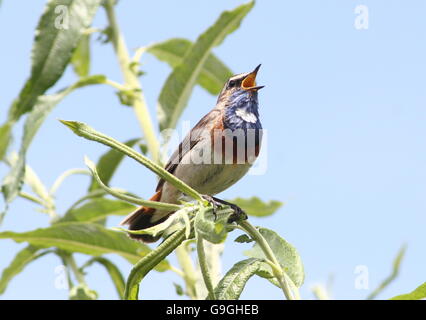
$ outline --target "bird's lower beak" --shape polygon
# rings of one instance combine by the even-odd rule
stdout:
[[[248,74],[244,80],[242,82],[241,87],[245,90],[252,90],[256,91],[264,87],[265,86],[256,86],[256,78],[258,71],[260,68],[261,64],[259,64],[252,72]]]

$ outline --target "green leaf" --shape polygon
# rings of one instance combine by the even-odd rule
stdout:
[[[6,231],[0,233],[0,239],[12,239],[17,242],[27,242],[35,246],[46,247],[56,247],[67,251],[84,253],[90,255],[97,256],[108,253],[115,253],[125,258],[132,263],[136,263],[139,259],[147,254],[151,251],[148,246],[134,241],[127,237],[125,234],[107,229],[97,224],[73,222],[55,224],[50,227],[37,229],[35,230],[21,233]]]
[[[56,83],[63,73],[71,58],[73,51],[77,46],[85,29],[89,27],[101,1],[102,0],[49,0],[46,8],[38,24],[36,31],[36,35],[32,51],[32,65],[30,78],[28,79],[18,97],[14,102],[9,112],[9,118],[12,122],[18,120],[21,115],[31,110],[35,104],[39,96],[43,95],[47,90]]]
[[[198,38],[187,55],[183,59],[181,63],[175,68],[167,79],[160,94],[158,102],[158,117],[160,124],[160,131],[169,128],[174,128],[188,101],[193,88],[208,57],[213,47],[219,45],[225,38],[229,34],[236,30],[239,26],[242,20],[254,5],[254,1],[246,4],[242,5],[231,11],[224,11],[214,25],[209,28],[202,34]]]
[[[299,287],[303,284],[304,278],[304,268],[300,257],[296,249],[290,244],[273,231],[265,228],[259,228],[259,231],[268,243],[275,255],[282,268],[297,287]],[[253,248],[243,252],[246,256],[265,260],[266,258],[259,245],[256,243]],[[270,266],[264,263],[259,269],[257,273],[258,275],[269,279],[274,277]]]
[[[123,201],[107,199],[105,198],[95,198],[76,208],[73,208],[66,213],[57,223],[76,221],[81,222],[97,222],[111,215],[126,215],[135,210],[137,206],[135,206]]]
[[[80,269],[84,269],[96,262],[104,266],[107,271],[113,282],[120,299],[123,299],[124,296],[125,284],[124,278],[121,273],[117,266],[109,260],[103,257],[95,257],[86,262],[85,265]]]
[[[133,149],[106,135],[95,130],[84,123],[75,121],[59,120],[77,135],[89,140],[91,140],[103,144],[121,152],[132,158],[168,182],[182,192],[196,200],[205,202],[201,195],[196,191],[177,178],[169,172],[146,157],[138,153]]]
[[[243,234],[239,236],[234,240],[234,242],[241,243],[249,243],[255,241],[247,235],[245,234]]]
[[[134,266],[129,275],[127,279],[125,291],[124,295],[124,299],[129,300],[137,300],[139,291],[139,284],[147,274],[154,268],[158,267],[158,264],[174,250],[185,240],[186,236],[186,228],[181,228],[183,229],[177,231],[172,234],[167,238],[156,248],[147,255],[138,261]],[[191,223],[192,226],[192,220]]]
[[[9,173],[4,179],[2,188],[3,194],[7,203],[11,202],[17,195],[21,188],[23,179],[25,172],[25,157],[27,150],[35,135],[42,123],[53,108],[63,97],[63,93],[39,97],[36,105],[27,118],[24,127],[24,132],[17,160],[13,165]]]
[[[10,281],[17,275],[30,263],[40,257],[50,252],[48,251],[41,251],[40,253],[40,248],[30,245],[29,245],[17,253],[17,254],[8,267],[4,269],[0,279],[0,294],[3,294],[7,287]]]
[[[95,300],[99,297],[96,291],[92,290],[84,283],[81,283],[76,286],[72,287],[69,294],[69,299],[72,300]]]
[[[233,74],[231,70],[213,54],[211,52],[207,57],[205,62],[203,65],[197,80],[198,84],[200,85],[210,93],[215,95],[219,94],[224,84]],[[177,67],[183,60],[186,54],[190,52],[193,46],[192,42],[186,39],[178,38],[173,38],[160,43],[156,43],[147,47],[146,51],[152,54],[160,60],[166,62],[173,68]]]
[[[180,284],[174,283],[173,284],[175,288],[175,291],[177,295],[182,296],[184,295],[184,290]]]
[[[7,149],[10,143],[11,137],[12,122],[6,122],[5,124],[0,127],[0,160],[3,159],[7,151]]]
[[[73,66],[74,71],[77,75],[81,77],[85,77],[89,75],[90,71],[90,34],[84,34],[81,38],[78,45],[73,54],[71,58],[71,62]]]
[[[17,160],[4,180],[2,188],[4,198],[7,203],[11,202],[17,195],[21,188],[23,179],[25,172],[25,159],[26,153],[35,135],[44,121],[56,105],[65,97],[74,90],[83,86],[103,83],[106,78],[102,75],[96,75],[82,78],[71,86],[52,95],[39,96],[35,105],[31,112],[28,115],[24,127],[24,132]]]
[[[26,165],[25,170],[25,174],[24,181],[39,198],[46,202],[46,205],[50,200],[51,202],[50,196],[47,189],[33,169],[30,166]],[[15,161],[19,161],[18,159]]]
[[[259,269],[262,264],[264,264],[260,259],[251,258],[239,262],[234,265],[219,282],[215,289],[215,295],[216,299],[221,300],[238,300],[247,282]]]
[[[183,226],[184,226],[186,230],[185,235],[186,239],[189,239],[191,235],[191,231],[190,220],[193,216],[193,212],[197,209],[189,206],[180,209],[173,213],[173,215],[164,221],[158,224],[148,228],[139,230],[128,230],[121,228],[116,229],[122,231],[132,234],[146,234],[151,235],[155,237],[166,232],[170,234],[178,230]]]
[[[236,198],[232,200],[226,200],[229,202],[237,205],[250,216],[262,217],[266,216],[271,215],[275,212],[281,207],[283,203],[275,200],[271,200],[267,202],[263,201],[257,197],[252,197],[247,199],[240,198]]]
[[[73,89],[75,89],[90,85],[102,84],[106,82],[106,76],[101,74],[95,74],[97,75],[93,75],[85,77],[80,78],[75,84],[70,87]]]
[[[88,167],[92,175],[100,186],[104,190],[111,195],[121,200],[151,208],[170,210],[177,210],[181,208],[181,206],[172,204],[149,200],[144,200],[130,195],[126,192],[114,189],[107,186],[101,181],[97,172],[95,164],[89,159],[85,156],[85,163]]]
[[[406,245],[403,245],[399,251],[398,252],[393,262],[392,271],[390,275],[380,283],[380,285],[366,298],[369,300],[373,299],[387,287],[390,283],[396,279],[399,273],[400,266],[406,251]]]
[[[226,238],[228,233],[227,222],[230,216],[234,211],[231,209],[217,210],[215,215],[211,207],[206,208],[201,206],[196,215],[194,225],[197,234],[201,236],[204,239],[212,243],[216,244],[224,242]]]
[[[104,183],[108,185],[114,173],[118,167],[124,157],[123,153],[113,149],[111,149],[104,154],[99,160],[96,167],[100,178]],[[100,186],[92,176],[92,181],[88,191],[93,191],[100,188]],[[137,139],[131,139],[124,143],[126,146],[132,147],[141,139],[135,138]]]
[[[407,294],[404,294],[396,296],[390,299],[391,300],[416,300],[425,299],[426,297],[426,282],[424,283],[418,287],[413,291]]]

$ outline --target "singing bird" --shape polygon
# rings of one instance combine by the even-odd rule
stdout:
[[[260,65],[251,72],[240,74],[231,77],[225,84],[218,97],[216,106],[208,113],[193,127],[166,164],[165,169],[205,196],[210,201],[214,204],[227,204],[236,209],[236,206],[214,197],[213,196],[225,190],[242,178],[248,171],[259,153],[262,135],[262,127],[259,119],[258,102],[258,90],[264,86],[257,86],[255,81]],[[142,230],[158,224],[166,220],[173,212],[145,207],[140,207],[125,218],[120,224],[129,226],[129,230]],[[149,200],[177,204],[185,195],[162,178],[158,183],[155,195]],[[160,236],[155,237],[145,234],[131,234],[131,238],[145,242],[156,242]]]

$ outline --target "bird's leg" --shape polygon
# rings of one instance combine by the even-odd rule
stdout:
[[[226,205],[230,207],[234,212],[231,215],[228,220],[228,223],[230,223],[241,220],[246,220],[247,218],[247,214],[238,206],[234,204],[224,200],[211,196],[207,195],[203,195],[203,198],[213,205],[213,213],[215,217],[215,221],[216,219],[216,211],[218,206]]]
[[[211,196],[207,195],[202,195],[203,199],[207,201],[212,205],[213,209],[214,220],[215,222],[217,217],[216,213],[218,205],[218,201],[216,201],[216,199]],[[220,207],[220,204],[219,205]]]
[[[238,206],[234,204],[224,200],[213,197],[212,197],[215,201],[228,206],[234,211],[231,215],[228,220],[228,223],[230,223],[241,220],[246,220],[247,218],[247,214]]]

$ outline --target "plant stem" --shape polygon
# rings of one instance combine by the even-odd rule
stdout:
[[[114,190],[114,189],[107,186],[103,183],[98,174],[95,166],[93,162],[86,158],[85,161],[88,166],[90,171],[95,179],[102,189],[103,189],[109,194],[121,200],[135,204],[145,206],[152,208],[167,210],[178,210],[182,208],[182,206],[173,204],[159,202],[155,201],[145,200],[127,195],[122,192]]]
[[[60,259],[63,265],[64,267],[65,265],[65,271],[68,285],[68,289],[71,290],[74,286],[73,282],[71,278],[68,261],[66,260],[64,252],[60,250],[57,250],[56,253],[57,255]]]
[[[128,276],[124,294],[124,299],[129,300],[138,300],[139,284],[148,272],[152,269],[183,242],[185,238],[185,228],[181,228],[183,229],[177,231],[170,236],[154,250],[140,260],[136,263]]]
[[[75,169],[70,169],[64,172],[56,179],[51,188],[49,191],[50,196],[53,196],[66,178],[72,175],[77,174],[90,175],[90,173],[88,170],[84,169],[77,168]]]
[[[197,279],[195,276],[196,272],[189,252],[189,248],[188,244],[183,244],[176,248],[175,252],[180,266],[184,274],[183,279],[185,281],[186,289],[186,293],[190,299],[197,299],[196,285]]]
[[[183,278],[184,276],[184,275],[183,271],[172,265],[169,266],[170,270],[177,274],[179,276]]]
[[[45,204],[43,200],[35,196],[30,194],[23,191],[20,191],[18,195],[23,198],[38,204],[43,205],[41,206],[45,207]]]
[[[286,298],[289,300],[294,300],[295,298],[290,287],[289,280],[286,275],[280,264],[274,254],[268,243],[258,230],[246,220],[244,220],[239,222],[240,227],[254,239],[259,245],[266,257],[268,259],[272,262],[275,267],[272,266],[272,271],[280,285]]]
[[[172,174],[148,158],[135,151],[134,149],[118,141],[97,131],[85,124],[80,122],[72,121],[58,120],[61,122],[73,131],[77,135],[96,142],[101,143],[127,155],[146,167],[187,195],[200,202],[205,203],[208,202],[203,199],[202,195]],[[94,167],[93,163],[92,167]]]
[[[112,80],[108,79],[105,79],[105,84],[109,85],[114,88],[120,91],[126,90],[127,88],[121,84]]]
[[[132,88],[135,92],[133,103],[133,108],[145,137],[151,157],[155,163],[159,163],[159,144],[152,124],[151,117],[149,113],[139,80],[136,74],[134,74],[130,68],[131,61],[129,56],[127,47],[124,38],[121,33],[117,22],[114,10],[114,0],[107,0],[105,3],[105,7],[108,19],[112,37],[111,38],[125,82],[125,86]]]
[[[215,300],[214,286],[212,280],[205,252],[203,241],[204,241],[202,237],[198,234],[197,235],[197,249],[198,259],[202,276],[206,287],[208,291],[208,299],[213,300]]]
[[[66,264],[67,265],[68,265],[73,272],[75,276],[78,283],[80,284],[84,284],[86,283],[83,275],[80,270],[77,266],[76,262],[74,258],[71,254],[67,252],[63,252],[61,256]]]
[[[311,290],[315,297],[319,300],[330,300],[327,290],[323,285],[319,284],[318,284],[314,286],[313,286]]]

